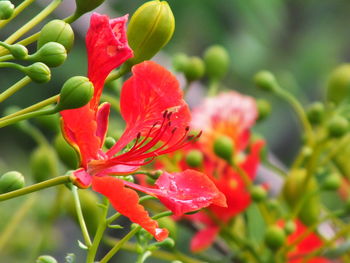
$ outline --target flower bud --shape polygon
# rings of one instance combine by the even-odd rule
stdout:
[[[36,61],[45,63],[47,66],[52,67],[56,67],[62,64],[63,64],[67,57],[67,52],[64,46],[59,43],[55,42],[48,42],[43,45],[36,53],[29,56],[28,60],[32,61]]]
[[[36,261],[36,263],[57,263],[56,259],[48,255],[43,255],[39,257]]]
[[[30,164],[31,172],[34,182],[41,182],[56,176],[58,172],[58,166],[56,156],[54,151],[50,147],[46,145],[42,145],[35,149],[31,156],[30,160]]]
[[[270,115],[271,111],[271,106],[269,102],[263,99],[259,99],[255,101],[257,102],[256,103],[258,112],[258,121],[261,121],[265,119]]]
[[[349,123],[347,119],[343,117],[338,115],[339,116],[334,116],[328,123],[327,125],[328,131],[330,137],[338,138],[344,135],[349,129]]]
[[[39,49],[45,44],[49,42],[56,42],[64,46],[67,52],[69,53],[73,45],[74,41],[74,33],[70,25],[62,20],[52,20],[44,26],[41,30],[40,35],[37,42],[37,49]]]
[[[225,160],[230,163],[232,162],[232,158],[234,153],[234,146],[233,142],[231,138],[225,135],[222,135],[215,140],[213,147],[214,153],[219,157]]]
[[[54,132],[60,132],[60,118],[58,113],[55,114],[45,115],[37,117],[36,120],[41,127],[47,130]]]
[[[259,185],[255,186],[253,186],[250,191],[252,200],[256,202],[260,202],[266,199],[267,195],[267,191],[266,190],[263,186]]]
[[[76,0],[76,9],[75,14],[79,16],[83,15],[84,14],[93,10],[102,4],[105,0]]]
[[[184,74],[188,82],[190,82],[196,80],[197,80],[203,77],[205,72],[205,66],[203,60],[198,57],[190,57],[184,70]]]
[[[79,159],[77,154],[73,147],[68,144],[61,134],[58,134],[54,140],[54,147],[61,161],[70,169],[75,169],[77,168],[79,163]]]
[[[113,137],[106,137],[104,144],[107,149],[109,149],[115,145],[116,141]]]
[[[12,55],[15,59],[23,59],[27,57],[28,53],[28,51],[26,47],[20,44],[15,44],[13,45],[9,45],[7,48]]]
[[[327,100],[332,102],[336,104],[338,104],[343,100],[350,97],[350,64],[344,64],[338,67],[332,72],[328,81],[327,90]]]
[[[0,20],[6,20],[10,18],[13,14],[15,7],[10,1],[0,1]]]
[[[268,227],[266,232],[265,235],[265,243],[270,249],[275,250],[276,250],[282,246],[285,242],[286,237],[285,233],[283,229],[276,225],[272,225]]]
[[[167,2],[155,0],[147,2],[139,7],[130,19],[127,32],[128,43],[134,52],[134,57],[128,60],[128,65],[133,65],[152,58],[160,49],[166,45],[173,35],[175,27],[175,20],[172,12]]]
[[[186,54],[182,53],[177,53],[179,54],[175,54],[172,59],[172,64],[175,71],[180,72],[184,72],[186,67],[189,60],[189,58]]]
[[[254,82],[257,87],[265,91],[274,91],[278,89],[278,85],[276,80],[274,76],[271,72],[267,71],[259,71],[254,77]]]
[[[49,68],[43,63],[39,62],[37,62],[27,67],[23,67],[23,69],[22,71],[33,81],[39,83],[45,83],[51,80],[51,72]]]
[[[322,188],[325,190],[332,191],[336,191],[341,185],[341,178],[338,174],[334,174],[334,173],[326,177],[322,185]]]
[[[9,192],[23,188],[25,183],[24,178],[22,174],[16,171],[11,171],[4,174],[0,177],[0,194]]]
[[[210,47],[205,51],[204,55],[204,59],[206,72],[209,77],[209,78],[217,80],[221,79],[227,74],[229,67],[229,63],[230,61],[228,53],[225,48],[219,45],[215,45]]]
[[[126,175],[124,176],[123,176],[118,177],[122,180],[129,182],[134,183],[135,181],[134,177],[131,175]]]
[[[60,94],[60,98],[57,107],[60,110],[79,108],[87,104],[91,99],[93,95],[94,91],[93,85],[88,78],[80,76],[72,77],[65,82],[62,88]]]
[[[320,102],[315,102],[308,107],[307,112],[307,116],[309,120],[312,124],[320,124],[322,121],[324,117],[325,111],[324,105]]]
[[[192,150],[188,152],[185,159],[186,163],[188,166],[193,168],[200,167],[202,165],[203,161],[203,153],[201,151],[197,150]]]
[[[175,245],[175,241],[171,238],[167,237],[169,238],[164,239],[163,241],[159,242],[156,243],[157,247],[160,247],[166,249],[170,249],[174,247]]]
[[[296,228],[296,224],[292,221],[287,221],[284,226],[284,230],[287,235],[289,235],[295,232]]]

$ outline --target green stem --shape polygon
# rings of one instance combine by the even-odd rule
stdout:
[[[32,206],[36,200],[36,196],[33,198],[28,198],[16,212],[15,216],[11,219],[6,227],[4,232],[1,234],[0,239],[0,250],[2,251],[4,244],[13,236],[13,232],[17,229],[26,214]]]
[[[36,0],[25,0],[19,5],[15,8],[14,12],[10,18],[6,20],[0,21],[0,29],[4,27],[5,26],[19,14],[27,7],[35,1]]]
[[[109,261],[122,247],[124,244],[125,243],[135,235],[141,228],[141,226],[138,226],[133,229],[116,244],[101,260],[99,263],[105,263]],[[151,218],[155,220],[163,217],[172,215],[172,212],[170,211],[165,211],[154,216]]]
[[[37,15],[29,21],[18,30],[5,40],[4,42],[8,44],[12,44],[13,43],[23,35],[34,27],[42,21],[58,7],[62,1],[63,0],[54,0],[44,9]]]
[[[208,92],[208,96],[214,96],[218,93],[219,87],[219,82],[216,80],[211,80],[209,84]]]
[[[105,84],[107,84],[112,81],[118,79],[128,72],[129,72],[130,68],[131,67],[125,66],[124,66],[117,71],[112,71],[108,76],[105,82]]]
[[[69,182],[73,182],[75,180],[69,175],[64,175],[66,176],[61,176],[54,178],[29,186],[13,191],[3,194],[0,195],[0,202],[20,196],[51,187],[62,184],[64,184]]]
[[[11,96],[22,88],[29,84],[32,80],[28,77],[26,76],[3,92],[0,95],[0,103],[2,102]]]
[[[26,108],[14,113],[9,115],[2,118],[0,118],[0,123],[5,120],[14,118],[15,117],[31,112],[41,109],[49,105],[57,102],[59,97],[59,94],[58,94],[40,102],[30,106]]]
[[[15,58],[11,55],[4,55],[6,56],[1,56],[0,58],[0,62],[9,61],[7,60],[12,60]]]
[[[2,121],[0,121],[0,128],[10,125],[23,120],[40,116],[44,115],[48,115],[53,114],[57,112],[57,109],[55,108],[52,108],[48,109],[44,109],[32,112],[31,112],[21,115],[15,117],[10,119],[6,119]]]
[[[83,237],[85,241],[85,244],[89,249],[92,245],[91,240],[87,229],[85,221],[83,215],[81,206],[77,189],[77,187],[73,185],[72,188],[73,197],[76,209],[78,221],[82,231]]]
[[[100,207],[103,209],[101,215],[100,213],[100,218],[98,227],[95,234],[91,247],[88,249],[87,260],[86,258],[86,263],[94,263],[98,247],[103,237],[104,232],[107,226],[106,218],[107,216],[109,204],[108,199],[104,197],[104,204]]]
[[[103,93],[100,100],[105,101],[111,104],[111,105],[116,111],[120,113],[120,104],[119,100],[112,96],[105,93]]]

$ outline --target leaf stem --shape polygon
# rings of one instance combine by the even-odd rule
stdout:
[[[0,103],[2,102],[11,96],[22,88],[29,84],[32,80],[27,76],[23,78],[16,83],[0,94]]]

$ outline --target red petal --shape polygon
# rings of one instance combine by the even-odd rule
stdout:
[[[88,59],[88,77],[94,85],[94,96],[91,102],[91,107],[96,110],[103,87],[104,82],[109,73],[114,69],[118,67],[128,59],[132,57],[133,55],[132,51],[128,45],[126,37],[126,24],[128,16],[127,15],[116,19],[111,19],[107,16],[93,13],[91,17],[89,29],[86,36],[86,43]]]
[[[97,129],[96,134],[100,139],[100,148],[102,148],[106,135],[108,127],[108,121],[110,110],[110,104],[108,103],[102,103],[98,108],[96,117],[97,125]]]
[[[79,150],[81,158],[81,166],[86,167],[89,160],[97,158],[97,154],[100,148],[101,143],[100,138],[96,136],[97,126],[95,112],[87,105],[83,107],[78,109],[65,110],[60,112],[63,118],[63,132],[65,137],[69,143]]]
[[[210,246],[211,246],[219,232],[219,227],[213,226],[212,226],[205,229],[198,231],[194,236],[191,241],[190,247],[191,251],[195,252],[199,252],[204,250]]]
[[[77,180],[73,183],[81,188],[88,188],[91,184],[92,180],[92,176],[91,175],[87,173],[85,169],[81,168],[82,169],[75,170],[73,173],[76,179]]]
[[[115,209],[122,214],[127,217],[133,222],[138,224],[150,233],[159,241],[164,240],[168,235],[168,230],[159,228],[158,222],[150,218],[147,211],[145,210],[143,206],[139,204],[139,198],[138,194],[134,191],[130,189],[124,187],[124,181],[108,176],[100,177],[94,176],[92,182],[92,186],[94,190],[104,195],[108,198]]]
[[[242,169],[248,174],[251,179],[254,179],[256,175],[257,170],[260,162],[260,153],[262,148],[264,147],[265,143],[263,140],[258,140],[251,146],[251,150],[249,155],[247,157],[243,164],[241,166]]]
[[[174,75],[161,66],[151,61],[146,61],[133,67],[133,76],[125,82],[122,89],[120,102],[121,104],[121,113],[123,118],[126,122],[126,130],[116,145],[108,151],[108,156],[112,156],[122,149],[128,143],[137,136],[140,131],[143,135],[147,133],[156,122],[162,122],[163,118],[163,114],[165,110],[173,113],[171,117],[172,127],[177,127],[178,131],[184,130],[189,125],[190,119],[190,112],[187,104],[183,99],[183,95],[178,82]],[[176,132],[171,141],[177,141],[183,134],[182,132]],[[166,140],[171,134],[172,129],[168,129],[162,140]]]

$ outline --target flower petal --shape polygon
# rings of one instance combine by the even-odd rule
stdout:
[[[91,185],[92,181],[92,176],[88,173],[87,173],[85,169],[81,168],[74,171],[73,174],[75,176],[75,180],[74,184],[80,187],[81,188],[87,188]]]
[[[108,120],[110,112],[110,104],[108,103],[102,103],[98,108],[96,117],[97,125],[97,129],[96,134],[100,139],[100,148],[102,148],[107,133],[108,125]]]
[[[210,246],[211,246],[219,232],[219,227],[213,226],[206,228],[199,231],[194,235],[191,241],[190,246],[191,251],[195,252],[199,252],[204,250]]]
[[[111,71],[119,66],[134,55],[128,44],[126,36],[126,23],[129,15],[113,19],[109,19],[109,17],[105,15],[101,15],[97,13],[93,13],[91,17],[89,29],[86,36],[86,43],[88,59],[88,77],[94,85],[94,96],[91,102],[91,108],[96,109],[103,87],[106,78]]]
[[[110,149],[107,154],[111,157],[118,152],[128,143],[140,133],[143,135],[147,134],[151,128],[156,122],[161,123],[163,120],[163,114],[166,110],[172,113],[171,119],[172,127],[176,127],[179,132],[175,132],[171,140],[175,142],[183,135],[182,131],[189,125],[190,119],[190,112],[187,104],[183,99],[183,94],[178,82],[174,75],[161,66],[151,61],[146,61],[133,67],[133,76],[125,82],[122,89],[120,102],[121,104],[121,114],[126,123],[126,128],[123,135],[114,147]],[[163,136],[163,140],[167,140],[171,135],[172,128],[167,130]]]
[[[94,176],[92,182],[92,189],[104,195],[108,198],[115,209],[122,214],[127,217],[133,222],[138,224],[150,233],[159,241],[164,240],[168,235],[168,230],[159,228],[158,222],[150,218],[147,211],[145,210],[143,206],[139,204],[139,198],[138,194],[134,191],[130,189],[124,187],[124,183],[123,181],[113,177],[107,176],[100,177]]]

